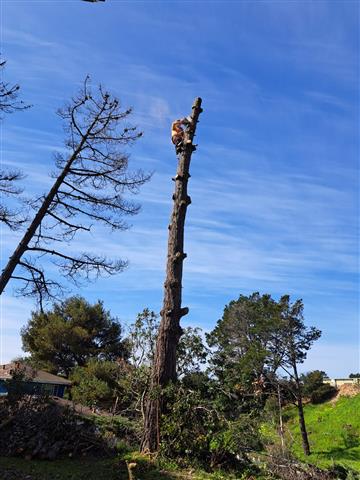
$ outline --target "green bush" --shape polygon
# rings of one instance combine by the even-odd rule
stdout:
[[[338,464],[335,463],[335,464],[331,466],[328,470],[328,473],[333,477],[334,477],[339,480],[350,480],[350,479],[354,480],[356,479],[352,479],[350,471],[342,465]]]
[[[312,404],[319,404],[331,399],[335,396],[337,392],[336,388],[328,384],[324,384],[312,392],[310,399]]]
[[[359,474],[357,474],[357,473],[353,471],[349,471],[347,475],[346,480],[359,480],[360,478]]]
[[[255,450],[260,450],[262,446],[260,440],[258,423],[249,415],[243,414],[235,421],[227,421],[219,431],[214,433],[209,443],[209,448],[212,455],[212,463],[216,465],[229,466],[238,466],[241,462],[244,466],[248,464],[247,452]]]
[[[350,424],[348,424],[343,426],[343,430],[341,434],[345,447],[346,448],[354,448],[359,446],[360,444],[360,439],[359,432],[357,428]]]
[[[175,459],[184,465],[191,464],[199,466],[210,463],[211,455],[209,449],[209,440],[217,424],[217,419],[216,414],[210,404],[204,400],[198,392],[172,386],[168,388],[167,394],[168,398],[167,407],[167,412],[162,419],[162,434],[161,451],[162,455],[169,459]]]
[[[131,464],[133,467],[132,471],[134,475],[135,473],[135,478],[141,477],[142,478],[148,473],[156,470],[156,466],[154,461],[147,455],[146,455],[136,451],[123,455],[123,459],[129,467]]]
[[[326,376],[325,372],[318,370],[314,370],[301,375],[302,389],[303,393],[306,397],[310,397],[312,393],[322,386],[324,385],[323,381]]]
[[[129,446],[137,447],[140,440],[142,431],[142,427],[141,422],[134,420],[121,416],[110,416],[106,417],[94,416],[93,415],[92,420],[99,429],[102,434],[105,434],[106,432],[110,432],[116,436],[118,440],[124,441]]]
[[[171,387],[168,391],[167,413],[162,417],[162,430],[161,453],[166,459],[173,459],[183,466],[190,466],[201,467],[210,470],[220,467],[224,469],[236,468],[240,472],[250,464],[246,453],[260,447],[258,422],[248,414],[243,414],[235,420],[227,420],[221,413],[216,410],[210,400],[199,392],[178,384]]]

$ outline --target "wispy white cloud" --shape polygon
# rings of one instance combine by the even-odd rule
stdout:
[[[62,149],[62,134],[59,121],[55,124],[53,110],[76,90],[86,72],[93,74],[94,83],[101,79],[112,91],[119,93],[125,106],[134,105],[134,121],[146,134],[134,149],[132,158],[136,166],[155,171],[152,181],[144,187],[138,198],[143,205],[142,213],[133,219],[131,231],[110,234],[101,227],[69,246],[69,252],[87,249],[129,259],[131,267],[122,274],[76,290],[91,299],[103,298],[115,314],[129,320],[142,305],[160,309],[166,254],[167,228],[171,207],[172,181],[176,162],[169,138],[169,122],[189,111],[194,96],[204,96],[204,110],[198,130],[199,148],[193,158],[189,192],[193,201],[188,213],[184,247],[188,254],[184,270],[184,300],[192,309],[185,322],[197,322],[209,329],[221,313],[224,303],[240,293],[261,290],[275,294],[288,292],[306,297],[311,307],[323,302],[337,312],[344,311],[334,299],[352,298],[356,289],[357,257],[357,209],[355,205],[357,170],[355,132],[357,110],[354,89],[358,60],[355,46],[349,46],[347,7],[342,8],[344,24],[335,19],[340,13],[327,2],[318,2],[299,7],[292,2],[268,3],[260,10],[250,3],[235,4],[215,15],[218,4],[211,4],[202,16],[202,25],[189,21],[184,34],[183,22],[165,6],[160,17],[152,15],[151,6],[121,5],[121,16],[128,20],[119,30],[116,16],[120,11],[119,5],[105,5],[93,17],[81,2],[71,4],[66,24],[71,36],[59,25],[60,5],[53,9],[36,6],[19,14],[24,19],[28,14],[30,22],[18,22],[9,3],[5,40],[9,71],[21,84],[34,108],[8,124],[2,160],[27,172],[26,193],[42,192],[53,182],[47,173],[53,169],[51,151]],[[13,303],[6,303],[6,311],[23,324],[31,305],[20,298]],[[20,235],[3,232],[3,261],[7,258]],[[343,316],[350,337],[354,330],[354,307]],[[327,314],[318,309],[310,318],[311,323],[325,322]],[[107,37],[99,35],[98,25],[106,25]],[[190,10],[188,5],[181,5],[182,14]]]
[[[320,106],[325,104],[343,110],[348,110],[353,108],[353,105],[347,101],[345,101],[339,96],[332,95],[328,93],[325,93],[321,91],[308,91],[304,94],[309,97],[311,101],[314,101],[320,104]]]
[[[33,47],[57,47],[58,44],[41,38],[41,37],[32,33],[27,32],[19,30],[20,29],[15,30],[7,27],[3,25],[2,30],[3,40],[8,43],[26,48]]]

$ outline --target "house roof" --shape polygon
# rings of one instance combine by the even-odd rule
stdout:
[[[15,362],[8,364],[0,365],[0,380],[7,380],[12,378],[14,370],[19,369],[24,372],[25,375],[31,382],[61,385],[71,385],[71,381],[65,378],[46,372],[41,370],[37,370],[27,365],[22,364],[19,362]]]

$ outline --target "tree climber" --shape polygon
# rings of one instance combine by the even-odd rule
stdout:
[[[185,117],[184,118],[175,120],[172,124],[171,131],[171,136],[172,142],[175,146],[176,151],[177,155],[181,150],[183,146],[184,136],[185,132],[183,127],[186,127],[191,124],[191,120],[188,119],[190,118]],[[191,140],[187,142],[191,143]]]

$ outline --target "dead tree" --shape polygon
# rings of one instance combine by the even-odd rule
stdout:
[[[106,255],[85,252],[74,254],[69,253],[67,244],[78,234],[92,231],[93,225],[100,223],[114,230],[123,230],[128,228],[123,216],[136,214],[139,210],[139,205],[124,198],[124,193],[136,193],[141,185],[150,178],[141,171],[128,172],[128,163],[129,155],[121,148],[132,143],[142,135],[135,127],[130,127],[126,122],[132,109],[122,110],[118,100],[99,87],[97,94],[93,95],[89,86],[89,79],[86,78],[82,90],[59,114],[64,121],[68,137],[65,143],[69,153],[65,156],[58,154],[56,158],[56,166],[58,170],[53,176],[55,181],[49,192],[32,202],[31,206],[36,212],[34,218],[4,269],[0,278],[0,295],[12,278],[24,282],[20,291],[22,295],[37,295],[40,301],[53,295],[52,291],[61,291],[61,283],[50,280],[45,276],[42,259],[52,258],[62,274],[69,280],[76,282],[79,277],[89,278],[103,274],[113,274],[123,270],[126,265],[125,261],[107,259]]]
[[[173,210],[169,227],[168,248],[166,274],[166,278],[164,286],[164,298],[159,331],[156,347],[149,398],[147,402],[144,426],[144,432],[140,448],[144,452],[154,452],[158,450],[159,444],[159,426],[160,416],[164,406],[160,398],[161,389],[169,383],[176,381],[176,351],[182,331],[179,320],[188,313],[189,309],[181,306],[182,296],[182,282],[183,260],[187,257],[183,250],[184,240],[184,227],[187,208],[191,201],[187,191],[188,180],[190,176],[189,169],[192,152],[196,149],[193,140],[199,115],[202,111],[201,104],[201,98],[196,98],[192,108],[192,114],[188,117],[188,121],[181,144],[177,149],[179,153],[177,170],[176,175],[173,179],[175,183],[175,191],[173,195]]]
[[[24,177],[20,171],[16,170],[0,170],[0,194],[2,201],[0,204],[0,222],[5,224],[12,230],[16,230],[26,221],[26,217],[25,217],[18,211],[12,209],[3,203],[4,196],[17,196],[22,193],[22,189],[15,184]]]
[[[18,98],[19,94],[20,87],[17,83],[12,85],[2,80],[0,82],[0,116],[3,113],[12,113],[16,111],[25,110],[31,107]],[[1,74],[7,62],[4,60],[0,60],[0,68]]]
[[[0,208],[0,223],[7,225],[10,229],[15,230],[23,224],[26,218],[18,212],[3,203],[4,197],[12,197],[17,196],[23,191],[16,183],[24,177],[19,170],[10,170],[0,169],[0,195],[1,199]],[[4,112],[7,114],[31,108],[28,104],[19,99],[20,86],[17,84],[10,84],[1,79],[0,84],[0,120],[2,120]],[[0,70],[2,74],[6,64],[6,60],[0,61]]]

